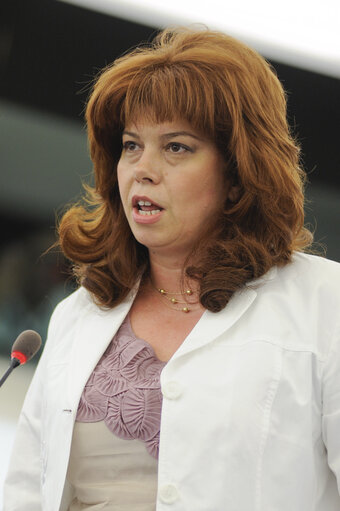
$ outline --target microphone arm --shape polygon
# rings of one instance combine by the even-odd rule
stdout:
[[[0,380],[0,388],[14,369],[20,365],[20,361],[17,359],[12,357],[10,366],[4,374],[2,378]]]

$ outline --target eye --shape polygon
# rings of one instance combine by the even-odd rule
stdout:
[[[191,149],[187,146],[183,144],[176,142],[172,142],[168,144],[167,149],[168,150],[172,153],[178,154],[182,154],[188,151],[191,151]]]
[[[128,152],[134,152],[138,147],[137,143],[133,141],[127,141],[123,142],[123,149]]]

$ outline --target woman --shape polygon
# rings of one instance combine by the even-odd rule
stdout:
[[[217,32],[180,29],[163,31],[149,47],[142,47],[122,57],[100,75],[88,103],[86,115],[96,182],[95,189],[89,189],[88,207],[75,206],[64,215],[59,230],[61,247],[74,264],[81,287],[58,306],[51,319],[47,343],[24,405],[6,487],[5,511],[100,510],[257,511],[334,511],[340,509],[340,429],[339,264],[302,253],[311,243],[311,235],[303,225],[303,173],[298,164],[298,148],[287,128],[285,95],[276,76],[261,56],[230,37]]]

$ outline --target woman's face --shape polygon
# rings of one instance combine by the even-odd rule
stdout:
[[[123,149],[118,165],[118,179],[120,194],[125,213],[131,229],[136,239],[153,253],[162,251],[166,254],[185,257],[202,234],[202,230],[221,208],[225,197],[225,179],[224,175],[225,163],[215,144],[198,133],[185,121],[167,122],[160,124],[153,124],[144,120],[126,126],[123,135]]]

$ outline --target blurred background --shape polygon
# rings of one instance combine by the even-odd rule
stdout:
[[[340,117],[340,4],[337,0],[286,2],[284,6],[268,0],[248,1],[211,0],[207,3],[175,0],[164,6],[153,0],[76,0],[69,2],[54,0],[3,0],[0,9],[0,220],[0,369],[2,374],[8,366],[11,344],[23,329],[36,329],[45,341],[48,319],[56,303],[75,288],[67,263],[56,249],[42,255],[55,241],[55,225],[66,205],[78,199],[83,182],[90,180],[91,164],[88,155],[83,113],[91,82],[99,70],[127,50],[141,42],[150,41],[160,27],[171,25],[200,22],[233,35],[254,47],[272,63],[288,95],[288,115],[289,121],[302,146],[302,162],[308,173],[306,220],[315,231],[315,240],[327,248],[327,257],[340,262],[340,160],[339,139]],[[7,454],[13,440],[13,428],[34,367],[32,362],[26,367],[17,369],[18,374],[12,375],[0,392],[0,433],[1,443],[0,484],[7,465]]]

